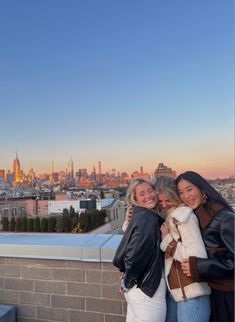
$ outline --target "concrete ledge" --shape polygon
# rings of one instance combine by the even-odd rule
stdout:
[[[102,234],[75,234],[31,233],[0,233],[0,256],[5,257],[39,258],[43,259],[76,260],[98,262],[111,262],[122,237],[122,235]]]
[[[16,320],[16,310],[15,306],[11,305],[0,304],[0,322],[15,322]]]

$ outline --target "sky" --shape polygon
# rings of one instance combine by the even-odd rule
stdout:
[[[50,172],[52,160],[55,171],[64,170],[72,156],[75,168],[87,168],[88,172],[101,161],[103,170],[134,171],[143,166],[145,172],[153,173],[160,161],[175,170],[179,175],[182,171],[193,170],[208,178],[227,177],[234,174],[234,91],[233,4],[233,0],[144,0],[9,0],[0,2],[0,116],[1,124],[0,147],[0,169],[11,169],[17,151],[21,165],[26,173],[32,166],[36,173]]]

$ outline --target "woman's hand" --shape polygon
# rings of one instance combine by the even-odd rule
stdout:
[[[129,207],[128,206],[125,217],[125,221],[127,221],[129,223],[132,217],[133,212],[132,207],[133,206]]]
[[[167,223],[164,222],[161,226],[160,228],[162,237],[162,240],[169,232],[169,228],[167,224]]]
[[[120,276],[120,281],[119,292],[124,293],[128,292],[128,290],[125,286],[124,281],[124,272],[122,272]]]
[[[127,228],[132,217],[133,211],[132,212],[132,207],[128,207],[126,211],[125,218],[125,220],[122,227],[122,228],[124,232]]]
[[[124,293],[124,292],[121,286],[121,281],[124,277],[124,272],[122,272],[120,276],[120,283],[119,288],[119,292]]]
[[[191,277],[190,265],[189,264],[189,259],[185,259],[181,264],[181,269],[182,267],[183,272],[186,276]]]

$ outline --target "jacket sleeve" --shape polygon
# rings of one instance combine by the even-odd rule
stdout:
[[[154,252],[155,245],[153,235],[149,233],[134,232],[132,235],[130,240],[127,246],[125,260],[125,272],[124,283],[127,288],[131,288],[144,274],[148,268],[150,264],[152,256]]]
[[[177,242],[177,246],[173,256],[173,258],[181,262],[185,259],[190,257],[191,256],[195,256],[205,258],[207,257],[205,246],[202,239],[200,230],[197,219],[195,215],[191,215],[187,221],[187,222],[183,223],[180,225],[178,225],[178,230],[179,228],[181,238]]]
[[[207,280],[222,278],[228,278],[234,276],[234,214],[229,213],[221,219],[220,230],[220,237],[226,249],[222,251],[217,250],[217,251],[208,254],[209,258],[208,259],[200,258],[189,258],[190,268],[192,275],[196,278]]]
[[[170,255],[175,259],[181,262],[185,259],[191,256],[196,256],[207,257],[205,247],[201,235],[200,230],[196,216],[194,215],[189,216],[188,220],[178,225],[178,238],[173,238],[170,233],[165,236],[161,243],[161,249],[166,252],[166,254]]]

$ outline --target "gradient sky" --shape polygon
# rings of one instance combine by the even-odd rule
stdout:
[[[142,166],[146,172],[152,173],[160,161],[179,172],[192,169],[209,178],[232,176],[234,168],[233,63],[233,0],[145,0],[8,0],[0,2],[0,116],[1,124],[0,147],[0,169],[11,169],[16,149],[23,168],[26,173],[32,166],[37,173],[50,170],[52,160],[56,171],[64,169],[72,156],[76,168],[87,168],[89,172],[101,159],[103,171],[114,168],[120,171],[132,172]]]

